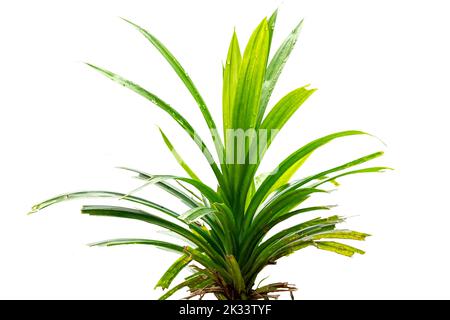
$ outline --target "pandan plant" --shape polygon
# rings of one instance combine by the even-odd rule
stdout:
[[[387,167],[352,168],[381,156],[383,152],[376,152],[309,176],[293,179],[294,174],[316,149],[338,138],[366,134],[355,130],[332,133],[310,142],[291,153],[269,173],[258,174],[258,168],[265,153],[272,143],[277,133],[315,90],[304,86],[290,92],[267,110],[272,92],[296,41],[303,22],[299,23],[270,58],[271,46],[277,14],[276,10],[268,19],[264,18],[255,29],[242,54],[235,32],[232,37],[223,71],[222,122],[223,135],[219,130],[205,102],[188,74],[167,48],[150,33],[132,22],[125,20],[140,32],[164,57],[182,81],[198,105],[211,134],[216,156],[187,120],[164,100],[140,86],[112,72],[91,64],[87,65],[105,76],[140,95],[166,112],[191,138],[206,159],[217,181],[216,185],[205,184],[176,150],[166,134],[161,130],[162,139],[177,161],[186,172],[187,176],[157,175],[125,167],[143,181],[141,188],[151,185],[160,188],[186,205],[185,212],[176,212],[162,205],[129,193],[102,191],[88,191],[65,194],[35,205],[32,212],[69,199],[110,197],[119,199],[131,206],[90,205],[82,207],[81,213],[91,215],[135,219],[158,226],[176,234],[187,242],[181,244],[152,239],[129,238],[109,240],[91,244],[95,246],[110,246],[136,244],[150,245],[177,252],[179,256],[161,277],[156,286],[167,290],[160,299],[166,299],[179,290],[185,288],[189,290],[189,298],[210,293],[220,300],[241,300],[276,299],[280,293],[296,291],[295,286],[284,282],[261,285],[255,281],[265,266],[276,264],[277,260],[309,246],[350,257],[365,252],[338,240],[364,240],[369,234],[337,228],[346,219],[338,214],[311,218],[309,211],[329,211],[331,206],[307,206],[306,201],[315,194],[327,192],[324,188],[328,183],[336,183],[336,179],[352,174],[384,171]],[[273,233],[273,228],[300,215],[305,217],[304,221]],[[193,272],[180,283],[171,287],[172,282],[183,269],[188,267]],[[138,204],[139,208],[130,207]]]

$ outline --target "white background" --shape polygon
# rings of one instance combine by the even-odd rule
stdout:
[[[264,272],[271,281],[290,281],[298,286],[297,299],[450,298],[448,228],[450,221],[448,202],[450,47],[449,36],[450,26],[448,1],[346,1],[234,1],[84,1],[17,1],[0,2],[0,137],[1,141],[0,192],[0,298],[73,298],[156,299],[162,292],[152,290],[160,275],[177,255],[149,247],[88,248],[85,243],[119,237],[167,237],[155,228],[140,222],[80,216],[79,209],[82,204],[106,203],[100,199],[61,204],[31,216],[25,216],[33,204],[59,193],[87,189],[108,189],[126,192],[137,186],[137,181],[113,167],[124,165],[155,173],[183,173],[161,143],[156,125],[162,126],[191,164],[208,182],[212,181],[210,172],[191,142],[166,114],[132,92],[122,88],[86,67],[82,62],[89,61],[117,72],[143,85],[179,109],[204,134],[205,128],[196,105],[170,67],[142,36],[117,17],[123,16],[149,29],[172,50],[191,75],[216,117],[220,117],[221,91],[221,68],[232,31],[236,27],[242,47],[253,28],[276,8],[280,9],[273,45],[277,46],[302,17],[306,19],[300,38],[275,91],[271,104],[290,90],[308,83],[319,89],[288,124],[267,155],[263,169],[270,169],[301,144],[331,132],[348,129],[361,129],[379,136],[387,146],[370,137],[346,138],[329,145],[315,154],[298,174],[302,176],[381,149],[387,154],[375,163],[395,167],[395,171],[383,174],[354,176],[342,180],[339,190],[322,199],[322,204],[340,203],[333,213],[352,216],[347,226],[375,235],[360,245],[368,254],[350,259],[310,248],[284,259]],[[148,188],[141,194],[176,209],[183,208],[153,188]]]

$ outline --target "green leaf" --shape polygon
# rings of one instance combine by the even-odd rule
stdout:
[[[320,192],[325,192],[317,189],[298,189],[273,200],[268,202],[264,207],[256,216],[249,230],[245,230],[242,236],[243,242],[242,257],[247,257],[253,247],[257,245],[261,241],[264,236],[270,229],[270,222],[279,216],[288,212],[302,203],[313,193]]]
[[[244,280],[238,263],[233,255],[227,255],[226,259],[228,263],[229,267],[229,272],[232,276],[234,286],[238,293],[244,293],[245,289],[245,280]]]
[[[211,167],[219,182],[223,184],[222,175],[213,157],[205,143],[198,135],[194,129],[186,119],[177,111],[168,104],[155,95],[146,90],[140,86],[114,73],[88,63],[86,64],[102,74],[125,87],[130,89],[147,99],[166,112],[179,124],[197,145],[204,155]]]
[[[203,273],[198,272],[191,277],[186,279],[186,280],[169,290],[160,297],[159,300],[165,300],[171,296],[176,292],[185,287],[188,287],[194,284],[196,284],[202,281],[206,281],[205,276]]]
[[[166,135],[162,130],[160,127],[159,130],[164,141],[166,145],[176,160],[180,165],[192,179],[198,180],[201,181],[198,177],[182,158],[173,146],[172,144]]]
[[[285,185],[280,192],[287,192],[291,190],[299,188],[314,180],[320,180],[318,184],[312,186],[312,187],[317,186],[323,182],[324,183],[330,181],[334,181],[335,177],[333,178],[327,178],[326,175],[339,171],[341,171],[360,164],[367,162],[383,155],[385,153],[381,152],[376,152],[357,159],[336,167],[324,171],[317,174],[312,175],[306,178],[299,180],[288,185]]]
[[[41,210],[49,206],[65,201],[78,199],[91,198],[114,198],[122,200],[125,200],[144,205],[151,208],[155,209],[176,218],[180,215],[177,213],[165,207],[148,200],[141,198],[116,192],[102,191],[83,191],[81,192],[67,193],[47,200],[43,202],[33,206],[31,213]]]
[[[207,198],[210,202],[216,202],[220,203],[226,201],[220,197],[215,191],[205,184],[198,180],[182,177],[170,175],[154,175],[146,173],[136,169],[127,168],[127,170],[137,173],[139,178],[143,180],[150,181],[151,184],[151,179],[159,178],[159,182],[172,179],[175,180],[182,181],[194,187]]]
[[[271,262],[273,263],[279,258],[292,252],[292,246],[296,245],[296,242],[301,241],[303,237],[309,236],[313,234],[335,229],[336,224],[345,221],[342,217],[336,215],[325,218],[315,218],[288,228],[278,232],[263,242],[253,250],[250,255],[245,256],[245,263],[243,267],[243,272],[250,277],[256,274],[266,265]]]
[[[204,240],[196,236],[188,230],[174,223],[141,210],[134,209],[123,207],[111,206],[92,205],[88,206],[83,206],[81,213],[98,216],[103,216],[125,218],[139,220],[155,225],[156,225],[171,231],[181,236],[195,244],[206,251],[210,250],[209,246],[205,242]]]
[[[303,19],[291,33],[284,41],[275,54],[269,64],[265,76],[265,80],[263,86],[261,97],[260,106],[260,111],[258,115],[258,124],[262,121],[271,95],[274,89],[280,75],[293,49],[298,38],[299,33],[303,22]]]
[[[298,109],[317,89],[307,89],[308,85],[292,91],[286,95],[276,104],[265,118],[261,126],[261,129],[270,130],[281,130],[285,124]],[[271,141],[275,137],[271,135],[271,140],[269,140],[267,144],[270,145]]]
[[[156,285],[155,288],[160,287],[163,289],[167,289],[175,278],[180,272],[183,268],[184,268],[192,261],[192,257],[187,255],[183,255],[176,260],[166,271],[160,279]]]
[[[387,170],[393,170],[392,168],[386,167],[371,167],[367,168],[356,170],[346,172],[327,179],[325,179],[313,185],[315,187],[319,186],[327,182],[335,181],[337,179],[344,176],[362,173],[376,173],[383,172]]]
[[[282,214],[279,214],[271,219],[269,223],[266,226],[264,230],[266,234],[272,228],[278,224],[290,218],[306,212],[320,210],[330,210],[330,209],[335,206],[330,205],[332,206],[316,206],[303,208],[292,211],[286,212]]]
[[[193,208],[196,207],[200,206],[200,204],[187,194],[185,193],[181,190],[176,187],[165,181],[160,181],[156,183],[155,184],[155,185],[163,190],[168,193],[179,199],[189,207]],[[129,171],[140,174],[141,173],[148,177],[152,176],[150,174],[146,174],[140,171],[138,172],[137,170],[125,167],[118,167],[118,169]]]
[[[276,9],[272,14],[269,19],[268,21],[269,33],[269,48],[271,47],[272,39],[273,39],[273,35],[277,18],[278,13],[278,9]]]
[[[162,227],[175,233],[183,237],[196,245],[203,251],[215,259],[212,264],[220,268],[220,263],[224,268],[226,265],[225,260],[219,251],[206,240],[202,237],[200,237],[186,229],[174,223],[143,211],[129,208],[112,206],[90,205],[92,206],[83,206],[81,213],[97,216],[103,216],[125,218],[138,220]],[[193,251],[188,251],[192,254],[196,253]],[[184,248],[187,250],[188,246]]]
[[[246,224],[247,228],[253,218],[254,214],[261,202],[265,199],[272,188],[283,177],[285,173],[298,163],[301,159],[308,155],[320,147],[338,138],[348,136],[366,134],[365,132],[352,130],[354,131],[344,131],[331,134],[315,140],[298,149],[290,155],[274,169],[271,175],[267,177],[258,189],[248,207],[246,214]]]
[[[273,185],[268,192],[266,196],[270,195],[273,192],[277,190],[289,182],[293,176],[307,160],[311,154],[311,153],[300,159],[295,163],[287,170],[280,176],[276,183],[273,184]]]
[[[319,249],[334,252],[338,254],[350,257],[354,255],[356,253],[360,254],[364,254],[365,252],[364,251],[351,246],[336,242],[330,241],[315,241],[313,245]]]
[[[313,235],[314,236],[308,237],[312,240],[318,240],[327,238],[340,239],[344,239],[361,241],[365,240],[366,237],[370,236],[369,234],[365,233],[363,233],[351,230],[347,230],[343,229],[345,230],[334,230],[321,233]]]
[[[97,242],[89,244],[89,246],[111,246],[126,245],[139,244],[150,245],[158,247],[179,253],[184,252],[184,248],[181,246],[167,242],[163,241],[147,239],[121,238],[123,239],[114,239]]]
[[[197,220],[202,218],[206,215],[208,215],[215,212],[215,210],[211,208],[207,207],[200,207],[196,208],[193,208],[189,210],[181,215],[180,214],[180,218],[188,223],[191,223]]]
[[[216,130],[216,125],[208,108],[202,97],[188,74],[179,62],[167,48],[155,37],[147,31],[136,24],[128,20],[124,19],[123,20],[135,27],[161,54],[171,66],[176,73],[189,91],[194,99],[198,105],[203,116],[208,126],[212,130]],[[213,137],[216,147],[218,153],[221,154],[223,146],[219,136]]]
[[[296,207],[309,197],[312,193],[322,193],[326,191],[318,189],[312,188],[302,188],[300,189],[292,190],[288,192],[274,196],[268,201],[256,216],[254,221],[254,225],[261,224],[259,223],[265,224],[275,218],[279,215],[287,212],[292,209]]]
[[[232,37],[227,56],[226,64],[224,69],[223,84],[223,96],[222,100],[223,104],[223,125],[225,141],[225,145],[227,145],[227,130],[232,129],[232,125],[234,108],[234,103],[239,76],[239,72],[242,58],[236,33],[234,32]]]
[[[252,34],[244,52],[240,71],[236,94],[235,106],[240,112],[233,112],[233,129],[242,129],[255,128],[258,114],[261,95],[262,86],[264,79],[269,49],[269,29],[267,19],[263,20]]]

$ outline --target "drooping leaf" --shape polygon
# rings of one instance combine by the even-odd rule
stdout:
[[[203,273],[199,272],[198,272],[192,276],[169,290],[160,297],[159,300],[166,300],[176,292],[184,288],[184,287],[188,287],[203,281],[208,280]]]
[[[166,271],[160,279],[156,285],[155,288],[160,287],[163,289],[165,289],[169,288],[172,282],[175,278],[180,272],[183,269],[192,261],[192,257],[187,255],[183,255],[177,259]]]
[[[188,230],[174,223],[140,210],[122,207],[112,206],[90,205],[92,206],[84,206],[81,211],[84,214],[99,216],[103,216],[125,218],[139,220],[155,225],[156,225],[176,233],[199,246],[199,248],[213,255],[214,250],[204,239],[197,236]]]
[[[280,192],[287,192],[301,187],[315,180],[320,180],[315,186],[319,186],[321,184],[330,181],[332,181],[336,178],[330,178],[326,177],[328,174],[344,170],[354,166],[356,166],[374,159],[384,154],[383,152],[376,152],[357,159],[336,167],[324,171],[299,180],[288,185],[285,185]]]
[[[338,254],[350,257],[354,255],[356,253],[360,254],[364,254],[365,252],[364,251],[351,246],[336,242],[330,241],[315,241],[314,244],[318,249],[334,252]]]
[[[148,200],[141,198],[116,192],[102,191],[84,191],[78,192],[64,194],[47,200],[32,207],[31,213],[41,210],[49,206],[65,201],[78,199],[91,198],[112,198],[129,201],[147,206],[148,207],[152,208],[176,218],[179,216],[176,212],[165,207]]]
[[[310,237],[308,237],[312,240],[330,239],[344,239],[362,241],[366,239],[366,237],[370,236],[369,234],[355,231],[351,230],[347,230],[343,229],[345,230],[335,230],[316,234]]]
[[[137,93],[150,101],[170,115],[188,134],[200,149],[210,165],[218,180],[222,182],[222,177],[221,172],[208,148],[204,142],[198,135],[194,129],[186,119],[177,111],[168,104],[158,97],[136,84],[114,73],[91,64],[87,63],[87,65],[98,71],[102,74],[125,87],[126,87]]]
[[[349,171],[321,181],[315,184],[314,186],[316,187],[328,182],[334,181],[339,178],[342,177],[355,174],[364,173],[376,173],[383,172],[387,170],[392,170],[392,168],[388,167],[369,167],[371,168],[366,168],[357,170]]]
[[[150,179],[160,178],[159,182],[166,180],[175,180],[182,181],[193,186],[203,195],[212,202],[224,202],[225,200],[220,197],[215,191],[201,181],[188,178],[170,175],[152,175],[136,169],[127,168],[127,170],[137,173],[139,178],[146,181]]]
[[[207,215],[215,212],[215,210],[211,208],[207,207],[197,207],[199,208],[195,208],[191,209],[180,215],[180,218],[188,223],[191,223]]]
[[[180,253],[184,252],[184,248],[181,246],[167,242],[163,241],[147,239],[122,238],[120,239],[114,239],[96,242],[89,244],[89,246],[113,246],[124,245],[141,244],[154,246],[170,250],[175,252]]]
[[[349,136],[366,134],[365,132],[353,130],[354,131],[344,131],[331,134],[315,140],[307,144],[291,154],[274,169],[271,175],[266,178],[256,192],[246,212],[246,221],[247,225],[250,223],[256,210],[263,199],[265,199],[269,192],[272,188],[286,172],[298,163],[298,161],[313,152],[313,151],[337,138]]]

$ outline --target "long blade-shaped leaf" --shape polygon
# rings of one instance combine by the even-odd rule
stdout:
[[[242,247],[242,257],[248,256],[250,250],[252,250],[262,239],[266,233],[270,230],[269,226],[271,221],[278,216],[288,212],[292,209],[298,206],[303,202],[308,199],[311,194],[317,192],[325,192],[317,189],[299,189],[291,192],[283,197],[276,199],[272,202],[270,201],[256,216],[249,229],[244,231],[241,238],[246,240]],[[264,233],[260,231],[264,229]]]
[[[80,199],[89,198],[112,198],[130,201],[136,203],[138,203],[157,210],[176,218],[180,215],[177,213],[165,207],[148,200],[141,198],[116,192],[102,191],[83,191],[79,192],[67,193],[47,200],[32,207],[31,213],[41,210],[47,207],[64,201]]]
[[[179,164],[186,172],[191,178],[196,180],[200,180],[198,176],[195,173],[187,164],[179,154],[170,141],[166,135],[162,130],[160,127],[159,130],[166,145],[174,157]]]
[[[208,279],[202,272],[198,272],[193,275],[171,289],[169,290],[160,297],[159,300],[166,300],[176,292],[180,290],[185,287],[189,287],[208,280]]]
[[[191,208],[198,207],[200,204],[187,194],[185,193],[181,190],[176,187],[165,181],[160,181],[156,183],[155,184],[155,185],[163,190],[179,199],[189,207]],[[136,170],[125,167],[118,167],[118,169],[120,169],[137,173]],[[149,173],[146,175],[150,177]]]
[[[269,19],[268,21],[269,33],[269,48],[271,47],[274,31],[277,18],[278,13],[278,9],[276,9],[272,14]]]
[[[160,279],[156,285],[155,288],[160,287],[163,289],[165,289],[169,288],[172,282],[175,278],[181,271],[183,269],[192,261],[192,257],[187,255],[183,255],[174,262],[166,271]]]
[[[313,245],[319,249],[333,252],[342,255],[350,257],[354,255],[356,253],[360,254],[364,254],[365,252],[364,251],[354,247],[344,244],[332,241],[315,241]]]
[[[223,107],[223,126],[225,142],[225,145],[227,145],[227,130],[232,129],[232,125],[234,108],[234,104],[239,76],[239,72],[241,63],[241,54],[237,37],[236,33],[234,32],[232,37],[227,56],[226,64],[224,68],[223,85],[223,95],[222,99]]]
[[[306,239],[309,236],[335,229],[335,225],[344,221],[345,219],[339,216],[332,216],[325,218],[317,218],[293,226],[277,233],[262,243],[255,250],[245,264],[244,269],[251,276],[260,271],[268,262],[272,262],[281,257],[289,254],[296,250],[305,247],[299,244],[308,242],[308,245],[312,245],[313,241]]]
[[[270,189],[267,194],[268,195],[282,187],[290,181],[290,180],[294,175],[306,161],[309,157],[312,154],[309,154],[304,157],[300,159],[287,170],[284,173]]]
[[[188,74],[179,62],[167,48],[155,37],[147,31],[139,26],[130,21],[122,19],[127,22],[133,26],[158,50],[171,66],[189,91],[194,99],[197,103],[204,118],[207,124],[210,129],[216,131],[216,125],[208,108],[205,102]],[[214,143],[215,143],[218,154],[220,155],[222,151],[223,147],[222,143],[219,136],[213,136]]]
[[[277,217],[278,215],[286,213],[290,210],[296,207],[305,200],[313,193],[322,193],[326,191],[318,189],[312,188],[300,188],[302,189],[293,190],[280,196],[270,199],[256,216],[254,222],[255,224],[260,223],[264,224]]]
[[[234,286],[238,293],[243,293],[245,289],[245,280],[244,280],[238,263],[233,255],[228,255],[226,258],[229,268],[229,272],[232,276]]]
[[[188,223],[191,223],[199,219],[200,219],[206,215],[210,214],[215,212],[215,210],[211,208],[205,207],[197,207],[199,208],[194,208],[180,215],[180,218]]]
[[[284,41],[273,57],[268,66],[262,91],[260,105],[260,111],[258,115],[258,124],[262,121],[266,109],[271,95],[274,89],[278,79],[294,47],[298,37],[303,21],[303,19],[291,33]]]
[[[259,106],[261,97],[261,92],[265,74],[269,48],[269,29],[267,19],[264,19],[259,25],[253,33],[245,49],[240,70],[240,74],[236,94],[235,106],[240,112],[233,112],[233,129],[243,129],[254,128],[256,123],[259,110]]]
[[[343,229],[341,230],[334,230],[316,234],[312,236],[308,237],[308,238],[312,240],[331,239],[342,239],[351,240],[364,241],[369,235],[370,234],[355,231],[351,230]]]
[[[266,197],[268,193],[272,188],[285,173],[300,160],[318,148],[330,142],[335,139],[346,136],[366,134],[365,132],[352,130],[354,131],[344,131],[328,135],[313,141],[300,148],[289,156],[282,162],[279,165],[264,181],[258,189],[248,207],[246,214],[246,223],[247,227],[252,220],[255,212],[264,198]],[[247,180],[250,179],[248,176]]]
[[[256,126],[260,103],[262,86],[266,69],[269,50],[269,28],[267,18],[263,20],[254,31],[249,40],[244,52],[240,69],[234,104],[234,108],[232,125],[233,131],[227,131],[227,135],[232,133],[233,139],[231,146],[234,149],[230,150],[229,143],[232,137],[227,137],[227,158],[231,151],[234,158],[231,172],[230,183],[233,185],[231,189],[234,194],[241,193],[237,206],[241,207],[245,207],[245,199],[249,188],[242,189],[240,186],[246,170],[247,156],[254,137],[250,137],[249,141],[234,142],[234,135],[242,131],[245,137],[248,129],[252,131]]]
[[[127,168],[127,170],[135,172],[139,174],[138,177],[151,183],[151,179],[159,178],[158,182],[159,181],[170,180],[170,179],[182,181],[193,186],[194,187],[211,202],[216,202],[221,203],[224,201],[215,191],[205,184],[198,180],[183,177],[167,175],[151,175],[135,169]]]
[[[112,80],[130,89],[152,102],[170,115],[189,135],[201,150],[216,176],[220,184],[223,184],[222,175],[213,157],[205,143],[198,135],[194,129],[186,119],[177,111],[168,104],[158,97],[136,84],[112,72],[93,65],[88,63],[86,64]]]
[[[186,229],[176,224],[159,217],[140,210],[122,207],[112,206],[106,206],[93,205],[89,206],[83,206],[81,213],[98,216],[104,216],[124,218],[139,220],[164,228],[176,233],[195,244],[204,251],[213,255],[211,246],[203,239]]]
[[[93,205],[89,206],[83,206],[81,213],[97,216],[103,216],[123,218],[133,219],[143,221],[166,229],[178,234],[198,246],[199,249],[204,252],[210,257],[214,257],[213,265],[219,267],[226,267],[226,263],[225,260],[216,246],[208,242],[208,238],[199,236],[198,233],[194,233],[176,224],[154,215],[150,214],[145,211],[122,207],[110,206]],[[196,231],[201,232],[200,228],[196,228]],[[195,248],[191,254],[196,254]],[[200,257],[201,259],[205,259],[205,257]]]
[[[273,108],[266,117],[263,122],[261,126],[262,129],[271,130],[281,130],[285,124],[298,109],[317,89],[307,89],[308,85],[303,87],[299,88],[292,91],[283,97]],[[272,139],[267,142],[268,146],[271,142],[275,136],[270,136]]]
[[[376,173],[383,172],[387,170],[392,170],[392,168],[386,167],[369,167],[371,168],[366,168],[357,170],[349,171],[335,176],[321,181],[313,185],[315,187],[319,186],[327,182],[334,181],[339,178],[342,177],[349,175],[357,174],[362,173]]]
[[[183,253],[185,249],[181,246],[167,242],[163,241],[148,239],[126,238],[122,238],[120,239],[114,239],[101,241],[89,244],[89,246],[115,246],[124,245],[141,244],[154,246],[169,250],[174,251],[178,253]]]
[[[223,268],[217,265],[210,259],[206,256],[202,254],[197,250],[191,248],[187,246],[183,247],[178,245],[167,242],[157,240],[145,239],[124,238],[122,239],[114,239],[91,243],[90,246],[107,246],[130,245],[134,244],[149,245],[154,246],[172,251],[189,255],[194,260],[201,264],[207,268],[217,269],[224,270]]]

